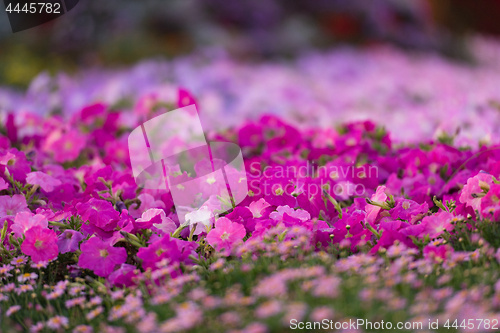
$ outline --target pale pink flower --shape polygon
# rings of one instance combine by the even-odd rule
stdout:
[[[306,211],[302,209],[299,209],[295,210],[287,205],[283,206],[281,206],[277,207],[276,212],[273,212],[269,215],[271,219],[278,220],[282,220],[285,213],[290,216],[299,220],[304,221],[310,220],[310,214]]]
[[[211,224],[214,217],[213,211],[207,206],[203,206],[198,209],[186,214],[184,220],[189,221],[190,229],[195,228],[194,235],[198,235],[202,233],[202,232],[206,232]]]
[[[174,221],[166,216],[164,210],[155,208],[151,208],[142,214],[141,218],[137,219],[136,222],[148,222],[159,215],[161,223],[153,223],[153,226],[159,229],[165,233],[171,233],[175,231],[177,227]]]
[[[9,307],[5,313],[6,317],[10,317],[13,314],[19,311],[20,309],[21,311],[21,306],[19,305],[14,305],[10,307]]]
[[[135,218],[140,218],[142,213],[146,211],[151,208],[165,208],[165,204],[160,200],[155,200],[155,199],[151,194],[147,193],[141,193],[137,198],[141,201],[141,205],[137,210],[135,204],[132,205],[129,210],[128,209],[130,215]]]
[[[272,206],[270,204],[266,202],[264,198],[262,198],[257,201],[250,203],[248,207],[249,209],[252,213],[254,218],[258,218],[262,216],[262,211],[268,207]]]
[[[62,327],[66,328],[68,326],[69,322],[68,318],[67,318],[63,316],[56,316],[52,318],[51,318],[47,321],[46,326],[51,329],[56,330]]]
[[[39,185],[44,191],[49,192],[53,192],[54,188],[62,184],[61,181],[43,172],[37,171],[33,172],[31,172],[27,174],[26,181],[28,184]]]
[[[75,333],[93,333],[94,331],[92,327],[93,326],[85,325],[79,325],[75,327],[72,332]]]
[[[0,196],[0,217],[10,216],[14,216],[20,212],[30,212],[27,205],[25,196],[21,194],[16,194],[11,197],[7,195]]]
[[[43,215],[39,214],[33,214],[30,212],[21,212],[16,214],[13,225],[12,226],[12,230],[17,238],[22,238],[26,231],[35,226],[39,226],[43,228],[48,228],[48,222],[47,218]]]

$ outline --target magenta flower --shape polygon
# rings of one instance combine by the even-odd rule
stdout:
[[[64,134],[59,134],[57,138],[47,147],[47,150],[53,152],[55,161],[62,163],[75,160],[79,155],[81,151],[85,146],[86,142],[86,138],[82,135],[76,130],[71,130]]]
[[[170,263],[177,262],[189,263],[188,256],[199,246],[194,242],[189,242],[170,237],[170,235],[168,234],[144,248],[140,248],[136,256],[143,260],[142,266],[145,269],[149,268],[156,269],[156,263],[164,259],[168,259]]]
[[[398,219],[405,220],[412,224],[414,224],[419,220],[427,213],[429,208],[427,203],[419,204],[413,200],[405,199],[397,199],[395,207],[389,211],[393,219]]]
[[[110,231],[114,229],[121,215],[115,210],[110,202],[103,200],[93,198],[86,203],[77,205],[77,210],[83,221],[89,221],[91,225],[95,226],[105,231]]]
[[[108,279],[112,285],[117,286],[122,288],[127,287],[134,285],[133,279],[138,276],[136,275],[140,272],[135,266],[128,264],[123,263],[120,268],[116,270],[108,276]]]
[[[12,228],[13,233],[14,232],[15,236],[19,238],[23,236],[26,231],[35,226],[39,226],[43,228],[48,228],[48,220],[44,215],[40,214],[33,214],[30,212],[21,212],[16,214]]]
[[[27,174],[26,181],[27,183],[35,185],[35,184],[40,186],[44,191],[49,192],[53,192],[54,188],[62,184],[61,181],[43,172],[37,171],[35,172],[31,172]]]
[[[31,171],[30,165],[24,153],[19,151],[15,148],[10,148],[12,149],[0,151],[0,172],[3,174],[6,168],[15,180],[22,181],[26,180],[26,174]]]
[[[224,217],[220,217],[215,223],[215,228],[209,232],[206,238],[207,242],[212,246],[218,250],[223,252],[228,256],[233,246],[233,245],[243,240],[246,234],[244,226],[238,223],[234,223]]]
[[[21,246],[21,249],[24,254],[31,256],[31,260],[36,263],[42,261],[48,261],[54,259],[58,256],[57,237],[56,233],[52,230],[37,225],[29,229],[25,234],[26,237]]]
[[[74,251],[78,250],[80,241],[81,241],[85,238],[80,232],[73,230],[66,230],[58,236],[58,240],[57,243],[59,250],[60,253],[74,252]]]
[[[196,102],[192,95],[187,90],[180,88],[178,91],[178,102],[177,100],[178,106],[179,108],[194,104],[195,106],[196,104]]]
[[[16,194],[11,197],[6,195],[4,196],[0,196],[0,217],[10,216],[14,216],[20,212],[30,212],[27,205],[25,196],[21,194]]]
[[[91,237],[90,239],[83,243],[80,248],[82,252],[79,258],[78,265],[82,268],[90,269],[97,275],[103,277],[109,276],[114,270],[116,266],[125,263],[127,256],[125,248],[117,248],[112,246],[96,237]]]

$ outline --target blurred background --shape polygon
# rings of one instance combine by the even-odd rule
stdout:
[[[467,0],[243,0],[236,1],[216,0],[91,0],[80,0],[79,4],[67,14],[41,26],[13,34],[4,11],[0,12],[0,84],[24,88],[40,72],[46,70],[52,73],[62,70],[70,73],[83,67],[120,66],[133,63],[140,59],[156,57],[169,58],[212,47],[223,48],[235,59],[256,61],[272,58],[289,58],[312,49],[325,49],[344,44],[366,46],[382,43],[389,43],[405,49],[433,51],[461,61],[474,62],[465,42],[470,34],[483,34],[496,36],[500,34],[500,1],[494,0],[471,1]]]

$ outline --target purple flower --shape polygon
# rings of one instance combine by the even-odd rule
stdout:
[[[97,275],[103,277],[109,276],[114,270],[116,266],[125,263],[127,256],[126,248],[120,248],[114,247],[96,237],[91,237],[90,239],[83,243],[80,248],[82,252],[79,258],[78,265],[82,268],[90,269]]]
[[[79,243],[85,238],[80,232],[73,230],[66,230],[58,236],[58,240],[57,243],[59,250],[60,254],[61,253],[73,252],[79,249]]]

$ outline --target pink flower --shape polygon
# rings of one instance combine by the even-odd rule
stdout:
[[[21,249],[24,254],[31,256],[31,260],[34,262],[47,261],[54,259],[58,256],[57,238],[55,231],[37,225],[29,229],[25,234],[26,238],[21,245]]]
[[[151,226],[147,224],[154,221],[157,223],[152,223],[153,226],[163,231],[163,233],[171,233],[175,231],[177,227],[174,221],[166,216],[164,210],[152,208],[142,214],[142,217],[136,220],[136,224],[140,225],[141,224],[146,224],[145,228],[150,228]]]
[[[2,178],[0,178],[0,190],[3,190],[8,188],[9,186],[9,184]]]
[[[75,160],[79,155],[81,151],[86,145],[86,138],[80,134],[77,130],[71,130],[64,134],[63,134],[50,145],[50,149],[54,154],[54,158],[56,162],[62,163]]]
[[[262,198],[257,201],[250,203],[248,207],[249,209],[252,213],[254,218],[258,218],[262,216],[262,211],[268,207],[272,206],[271,205],[265,201],[266,200]]]
[[[127,258],[127,254],[125,248],[116,248],[103,241],[96,237],[92,237],[81,245],[80,249],[82,252],[79,258],[78,265],[83,268],[92,269],[97,276],[108,277],[114,270],[115,266],[123,264]]]
[[[12,230],[18,238],[22,237],[25,232],[31,228],[35,226],[39,226],[43,228],[48,228],[48,222],[47,218],[43,215],[39,214],[33,214],[30,212],[21,212],[17,213],[12,226]]]
[[[0,196],[0,217],[11,216],[15,216],[17,213],[29,211],[26,201],[25,196],[21,194],[16,194],[11,197],[6,195],[7,196]]]
[[[450,231],[454,229],[454,225],[451,223],[453,216],[452,214],[447,212],[442,211],[437,213],[430,216],[425,217],[421,223],[425,225],[425,229],[421,232],[420,237],[424,236],[428,234],[431,239],[437,237],[442,234],[445,230]]]
[[[482,172],[480,172],[475,176],[467,180],[467,184],[463,188],[459,199],[461,203],[465,203],[476,211],[476,210],[480,211],[482,197],[481,194],[488,192],[489,188],[493,183],[493,179],[492,175]]]
[[[238,223],[234,223],[224,217],[220,217],[215,223],[215,229],[211,230],[208,234],[206,238],[207,242],[216,249],[220,251],[224,249],[227,256],[228,255],[234,244],[238,242],[242,241],[246,234],[244,226]]]
[[[381,209],[381,207],[373,205],[366,205],[366,222],[373,224],[376,220],[378,214]],[[386,187],[384,186],[378,186],[375,194],[372,195],[371,200],[377,202],[381,203],[386,201],[387,197],[385,193]]]
[[[141,193],[137,198],[141,201],[141,205],[140,205],[139,209],[136,209],[136,205],[135,204],[130,207],[129,212],[129,213],[132,217],[137,218],[141,217],[141,214],[151,208],[165,208],[165,204],[161,201],[159,200],[155,200],[155,199],[151,194],[145,193]]]
[[[450,246],[448,244],[440,246],[427,245],[423,250],[424,257],[433,261],[440,264],[441,263],[446,260],[454,253],[454,249]]]
[[[277,207],[277,211],[270,214],[270,218],[276,220],[282,220],[285,213],[290,216],[299,220],[304,221],[310,220],[310,215],[307,211],[300,209],[295,210],[287,205],[283,206],[281,206]]]
[[[27,183],[35,185],[40,185],[40,186],[44,191],[48,192],[52,192],[54,189],[54,187],[61,185],[61,181],[43,172],[37,171],[35,172],[31,172],[27,174],[26,181]]]

